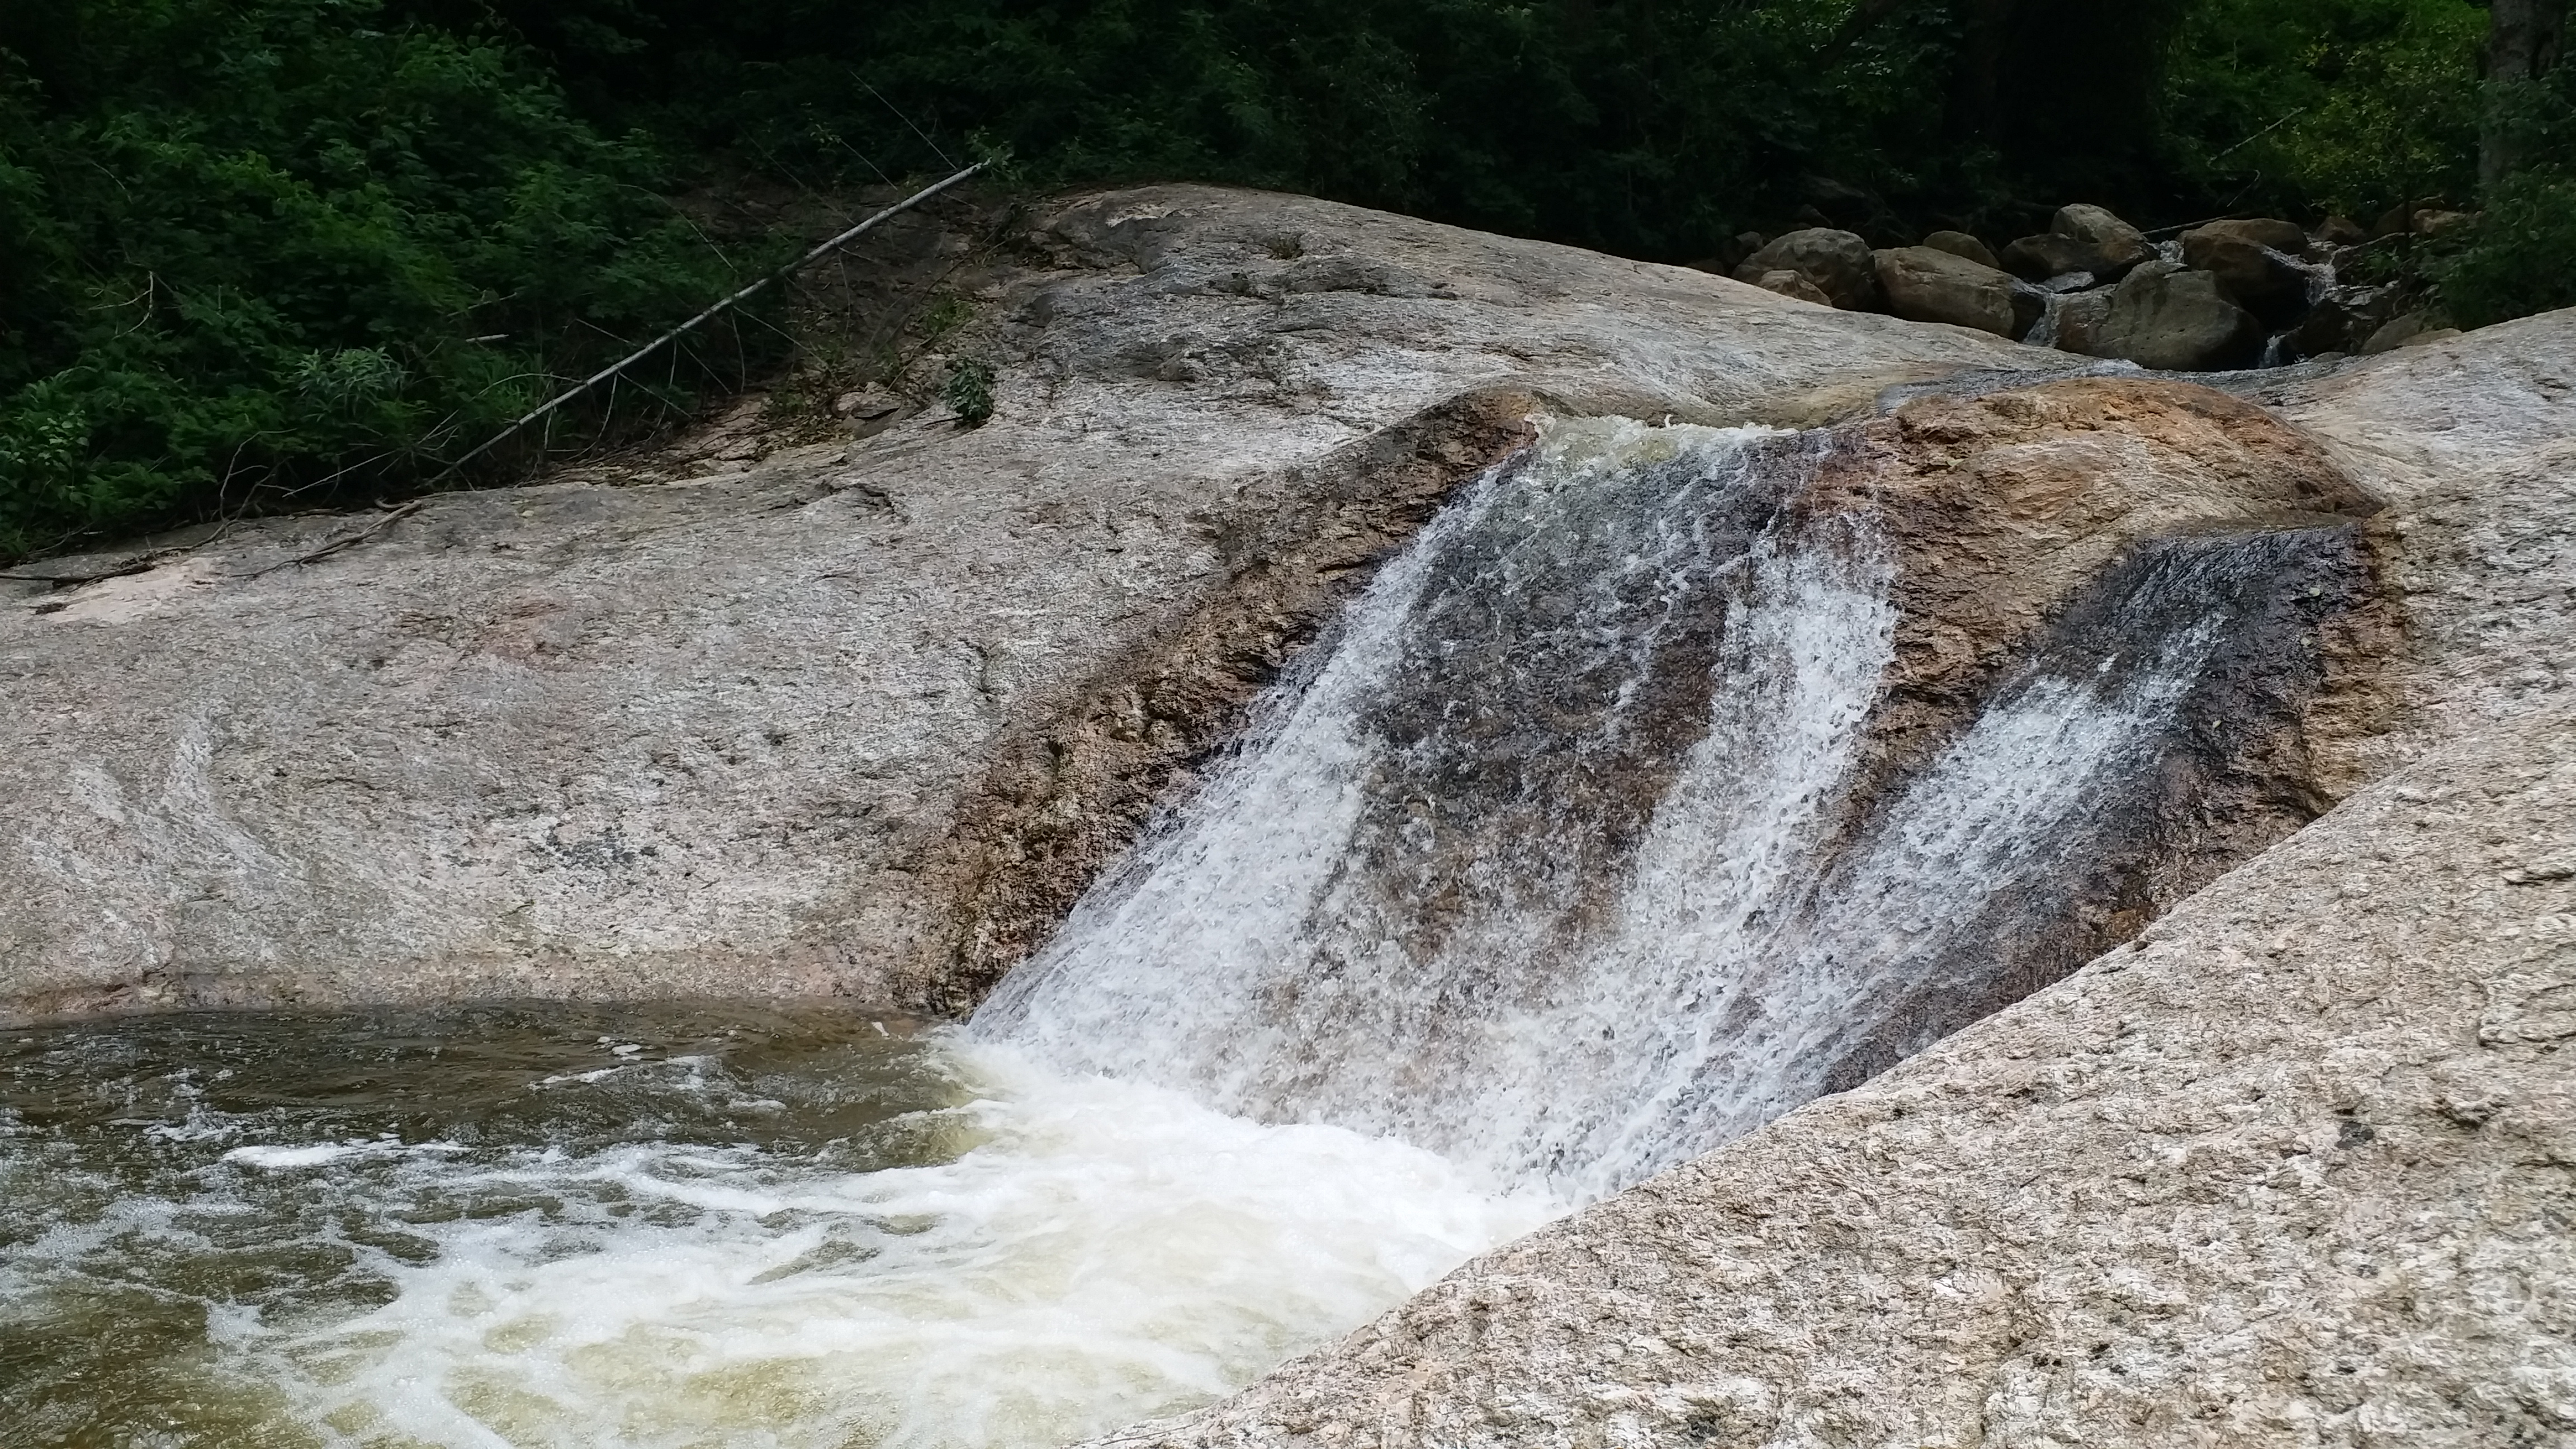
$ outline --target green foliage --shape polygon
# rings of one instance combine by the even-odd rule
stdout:
[[[2534,170],[2507,177],[2487,199],[2483,213],[2462,251],[2433,265],[2437,293],[2445,309],[2460,325],[2477,326],[2539,311],[2576,306],[2576,175],[2554,170]]]
[[[1661,257],[1699,256],[1735,229],[1795,210],[1807,172],[1909,186],[1949,165],[1933,133],[1952,35],[1935,0],[1922,0],[1819,63],[1852,8],[1848,0],[1225,0],[883,0],[860,6],[793,0],[574,0],[586,27],[568,28],[564,0],[490,0],[486,12],[554,57],[577,95],[595,95],[622,120],[703,146],[720,146],[816,185],[935,170],[966,148],[1009,152],[1031,184],[1194,178],[1291,189],[1463,223]],[[414,0],[452,19],[470,0]]]
[[[2203,0],[2192,9],[2175,44],[2163,112],[2166,143],[2180,187],[2224,211],[2250,206],[2295,213],[2335,210],[2368,221],[2388,207],[2421,198],[2448,197],[2464,204],[2474,188],[2478,127],[2477,62],[2487,16],[2465,0]]]
[[[2434,197],[2483,210],[2463,236],[2385,253],[2465,321],[2576,301],[2576,114],[2564,82],[2479,89],[2476,61],[2486,13],[2468,0],[837,0],[62,0],[0,8],[0,363],[0,554],[242,506],[414,485],[563,381],[693,311],[766,256],[722,260],[673,211],[666,157],[823,188],[939,174],[972,153],[1009,156],[1015,185],[1194,179],[1276,187],[1644,257],[1686,261],[1723,251],[1734,234],[1831,219],[1885,241],[1965,224],[2003,241],[2070,199],[2108,203],[2150,226],[2239,211],[2358,216]],[[650,384],[665,393],[762,360],[736,338],[723,362],[681,355]],[[2474,198],[2481,124],[2512,132],[2519,171]],[[961,418],[978,395],[964,366],[948,377]],[[962,319],[936,309],[919,323],[934,338]]]
[[[2486,95],[2491,123],[2521,168],[2503,177],[2484,198],[2481,213],[2456,254],[2436,260],[2431,269],[2443,307],[2462,325],[2475,326],[2536,311],[2576,305],[2576,70],[2563,66],[2543,81],[2488,85]]]
[[[417,28],[385,28],[374,0],[72,0],[48,44],[0,57],[0,246],[34,264],[10,268],[0,313],[0,555],[294,493],[315,500],[418,478],[524,409],[555,380],[627,334],[656,329],[703,302],[728,274],[655,194],[661,168],[643,140],[605,138],[573,114],[545,77],[500,43]]]

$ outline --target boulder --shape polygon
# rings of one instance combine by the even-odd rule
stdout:
[[[1999,265],[2017,275],[2035,281],[2072,273],[2087,272],[2096,258],[2093,249],[2079,240],[2050,232],[2022,238],[2007,245],[1999,255]]]
[[[2210,370],[2251,365],[2257,359],[2265,334],[2259,320],[2225,296],[2213,274],[2159,261],[2136,268],[2115,290],[2110,310],[2096,341],[2094,355],[2126,359],[2158,370]]]
[[[2337,248],[2361,245],[2370,239],[2369,231],[2348,217],[2337,214],[2327,216],[2311,234],[2311,239],[2318,244]]]
[[[2010,337],[2027,331],[2037,309],[2016,308],[2016,279],[1998,269],[1929,245],[1881,250],[1874,254],[1878,282],[1891,312],[1911,320],[1953,324]]]
[[[2286,322],[2306,308],[2312,274],[2281,247],[2282,231],[2256,232],[2261,227],[2285,228],[2292,248],[2304,247],[2304,236],[2286,223],[2222,223],[2185,232],[2182,238],[2185,265],[2213,274],[2231,299],[2269,321]]]
[[[2048,233],[2019,239],[2007,247],[1999,260],[2003,267],[2033,281],[2075,272],[2088,272],[2109,281],[2155,256],[2155,249],[2137,229],[2102,207],[2072,204],[2059,210]]]
[[[2300,357],[2314,357],[2329,353],[2358,353],[2371,336],[2391,320],[2397,296],[2391,287],[2338,287],[2329,289],[2292,333],[2291,346]]]
[[[2411,219],[2411,229],[2415,234],[2427,237],[2441,237],[2461,231],[2472,225],[2476,219],[2473,214],[2447,209],[2426,208],[2416,212]]]
[[[1800,301],[1829,307],[1833,305],[1832,299],[1802,274],[1791,270],[1781,269],[1767,272],[1755,280],[1753,284],[1764,290]]]
[[[2074,238],[2092,248],[2100,264],[2085,269],[2105,274],[2117,273],[2155,257],[2155,250],[2139,230],[2103,207],[2077,203],[2060,209],[2052,222],[2053,233]]]
[[[1921,245],[1967,259],[1989,268],[1999,268],[2000,264],[1992,250],[1982,241],[1969,233],[1952,230],[1936,230],[1924,237]]]
[[[2188,230],[2181,235],[2187,251],[2194,237],[2230,237],[2293,255],[2303,252],[2308,242],[2307,234],[2293,223],[2274,219],[2225,219]]]
[[[2449,328],[2430,312],[2420,310],[2397,317],[2372,331],[2358,350],[2365,355],[2374,355],[2422,341],[2439,340],[2441,336],[2457,335],[2456,329]]]
[[[2101,333],[2109,318],[2114,298],[2113,290],[2105,289],[2063,296],[2055,301],[2055,331],[2052,344],[2060,350],[2089,356],[2100,355]]]
[[[1874,260],[1868,243],[1856,233],[1822,227],[1812,227],[1786,234],[1762,247],[1737,267],[1736,280],[1760,286],[1762,276],[1779,269],[1797,272],[1818,288],[1836,308],[1844,310],[1875,310],[1880,300]]]
[[[2427,214],[2453,214],[2440,197],[2428,197],[2396,205],[2380,216],[2371,228],[2371,240],[2394,235],[2405,235],[2419,232],[2421,218]]]

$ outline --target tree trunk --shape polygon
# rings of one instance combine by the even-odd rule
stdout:
[[[2485,56],[2485,78],[2494,85],[2537,82],[2554,68],[2564,53],[2568,19],[2567,0],[2491,0],[2489,36]],[[2480,186],[2492,186],[2515,168],[2520,159],[2515,139],[2491,105],[2481,139]]]

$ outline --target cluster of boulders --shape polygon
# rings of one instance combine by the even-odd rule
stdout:
[[[1997,252],[1976,236],[1956,230],[1933,231],[1916,245],[1874,248],[1858,233],[1819,225],[1768,239],[1752,233],[1738,239],[1742,260],[1727,268],[1737,280],[1812,303],[1970,327],[2029,343],[2166,370],[2216,370],[2280,364],[2337,353],[2366,353],[2446,335],[2395,286],[2346,286],[2338,279],[2338,264],[2374,237],[2346,219],[2330,218],[2312,231],[2277,219],[2225,219],[2191,226],[2160,242],[2098,205],[2069,205],[2057,211],[2047,232],[2014,240]],[[2450,214],[2428,210],[2399,220],[2404,231],[2436,231],[2451,222]]]

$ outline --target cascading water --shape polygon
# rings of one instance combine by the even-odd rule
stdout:
[[[1431,1147],[1504,1183],[1543,1182],[1576,1198],[1606,1194],[1817,1096],[1865,1041],[1904,1029],[1909,1002],[1993,934],[2033,923],[1989,909],[1998,899],[2043,897],[2092,833],[2116,814],[2216,644],[2227,614],[2214,592],[2174,583],[2208,560],[2186,547],[2132,579],[2115,622],[2042,649],[1957,740],[1882,799],[1861,798],[1858,753],[1894,649],[1888,570],[1866,519],[1800,507],[1817,443],[1787,435],[1596,422],[1563,427],[1525,464],[1498,473],[1436,523],[1353,610],[1342,641],[1310,677],[1282,690],[1261,730],[1193,804],[1075,911],[1055,943],[1004,983],[973,1028],[1064,1070],[1156,1082],[1255,1118],[1333,1122]]]

